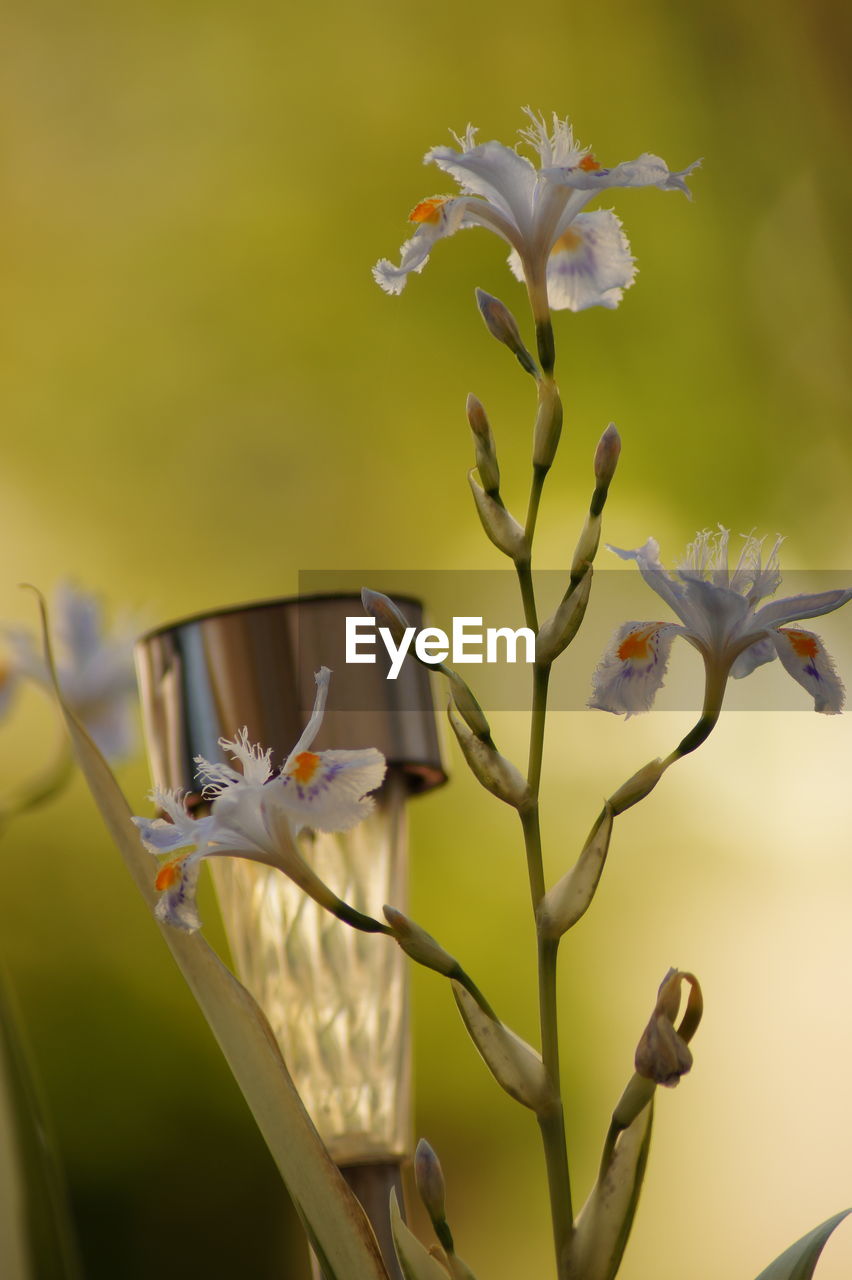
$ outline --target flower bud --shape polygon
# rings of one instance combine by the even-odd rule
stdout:
[[[608,489],[614,476],[621,450],[621,438],[614,424],[610,423],[601,437],[596,450],[594,461],[594,471],[596,482],[596,489],[592,500],[591,509],[593,514],[599,515],[605,503]]]
[[[501,300],[477,288],[476,299],[480,312],[490,333],[513,352],[524,370],[536,377],[538,372],[535,362],[523,344],[517,323],[512,314]]]
[[[539,405],[534,429],[533,466],[548,470],[554,459],[562,430],[563,410],[558,388],[551,377],[539,381]]]
[[[456,708],[468,726],[476,736],[489,743],[491,742],[491,733],[489,723],[477,700],[464,680],[452,668],[444,667],[443,669],[450,682],[451,695]]]
[[[682,1075],[690,1070],[693,1060],[688,1044],[697,1029],[703,1010],[703,1001],[698,980],[691,974],[670,968],[659,989],[655,1009],[637,1047],[635,1058],[636,1073],[641,1077],[669,1087],[676,1086]],[[690,990],[686,1011],[679,1027],[673,1026],[681,1001],[681,986],[684,981],[689,984]]]
[[[446,1222],[445,1206],[445,1184],[440,1162],[431,1145],[422,1137],[417,1144],[414,1159],[414,1172],[417,1189],[423,1204],[432,1222]]]
[[[588,602],[592,583],[592,567],[566,595],[554,614],[542,624],[536,638],[536,664],[543,666],[551,664],[573,640],[582,622]]]
[[[505,554],[516,561],[529,559],[529,549],[524,530],[504,506],[487,493],[475,477],[475,472],[471,470],[468,477],[480,520],[488,538]]]
[[[400,948],[412,959],[418,963],[443,975],[457,977],[460,972],[459,964],[433,937],[408,917],[392,906],[385,905],[382,910]]]
[[[607,856],[612,831],[614,814],[608,802],[589,835],[578,860],[572,869],[547,891],[540,903],[536,913],[538,928],[541,938],[558,939],[580,919],[590,905],[598,885]]]
[[[601,525],[600,515],[594,515],[590,512],[587,517],[572,558],[571,573],[571,582],[577,582],[586,574],[596,555],[600,539]]]
[[[499,753],[491,742],[485,742],[479,737],[457,716],[451,703],[448,708],[448,718],[470,769],[481,784],[490,792],[515,808],[522,809],[530,799],[529,787],[525,778],[518,768]]]
[[[661,759],[657,758],[646,765],[629,779],[610,797],[608,802],[615,817],[643,799],[652,791],[663,774],[667,766]]]
[[[493,435],[485,410],[478,398],[471,394],[467,398],[466,410],[468,419],[474,438],[476,464],[484,490],[491,497],[499,493],[500,475]]]
[[[453,982],[453,992],[465,1025],[479,1052],[495,1079],[508,1094],[539,1115],[547,1114],[553,1107],[556,1095],[548,1073],[539,1053],[493,1016],[485,1012],[470,993],[457,982]]]
[[[409,625],[404,615],[388,596],[363,587],[361,594],[361,598],[364,611],[375,618],[380,627],[387,628],[397,646],[403,641]]]

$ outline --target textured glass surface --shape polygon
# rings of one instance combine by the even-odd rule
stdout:
[[[341,1164],[402,1156],[409,1150],[409,1041],[405,958],[391,938],[355,931],[319,907],[280,872],[239,859],[215,859],[211,864],[234,962],[241,979],[258,1000],[268,1017],[300,1094],[333,1158]],[[299,841],[306,858],[338,896],[361,911],[383,920],[381,907],[386,902],[405,909],[406,889],[405,783],[401,776],[390,776],[372,815],[349,832],[303,834]]]

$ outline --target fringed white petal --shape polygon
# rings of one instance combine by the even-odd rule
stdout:
[[[213,802],[211,813],[211,828],[208,835],[208,848],[212,856],[227,852],[257,857],[259,861],[267,862],[275,856],[275,842],[267,820],[270,789],[277,784],[274,780],[261,787],[233,786],[222,792]]]
[[[534,148],[538,154],[541,167],[561,166],[572,167],[578,164],[587,152],[586,148],[581,147],[575,140],[572,128],[568,119],[561,119],[553,112],[551,127],[547,125],[544,116],[536,113],[529,106],[523,110],[531,122],[530,126],[520,130],[520,137]]]
[[[629,716],[649,710],[665,678],[672,641],[682,629],[672,624],[630,621],[625,623],[615,634],[608,649],[593,675],[593,690],[588,705],[593,708]]]
[[[289,754],[281,772],[286,772],[291,762],[296,756],[310,747],[321,727],[325,711],[328,696],[331,674],[330,669],[323,666],[315,675],[316,693],[311,715],[306,726],[292,750]]]
[[[731,676],[736,679],[745,678],[760,666],[775,660],[776,656],[775,646],[770,638],[764,636],[756,640],[735,659],[730,671]]]
[[[556,167],[543,170],[544,175],[551,181],[562,183],[575,189],[592,192],[617,187],[653,186],[664,190],[677,189],[691,198],[691,193],[684,179],[700,164],[700,160],[694,162],[681,171],[671,171],[661,157],[648,153],[643,153],[634,161],[621,163],[610,169],[602,168],[584,168],[581,164],[570,167]]]
[[[608,543],[606,548],[622,559],[635,561],[645,582],[667,603],[687,626],[688,620],[682,613],[684,593],[683,588],[668,575],[659,560],[659,543],[651,536],[644,545],[634,550],[618,548]]]
[[[419,273],[425,267],[433,247],[439,240],[449,237],[466,225],[465,216],[470,201],[464,197],[450,198],[436,197],[419,204],[414,211],[414,216],[427,205],[429,209],[429,217],[413,219],[419,223],[414,235],[402,245],[400,265],[396,267],[387,259],[380,260],[373,269],[373,277],[384,291],[396,295],[402,292],[408,277],[413,272]]]
[[[836,589],[827,592],[802,594],[773,601],[757,610],[754,617],[756,627],[774,628],[793,621],[824,615],[841,607],[852,598],[852,589]]]
[[[220,746],[240,762],[243,776],[238,780],[252,786],[262,786],[272,775],[271,754],[269,749],[265,750],[249,741],[248,729],[244,726],[232,740],[219,738]]]
[[[633,283],[636,272],[628,241],[622,231],[619,219],[610,210],[578,214],[554,245],[547,262],[547,289],[551,307],[579,312],[593,306],[616,307],[622,298],[623,290]]]
[[[531,162],[495,140],[459,152],[447,146],[431,148],[424,158],[424,162],[432,162],[455,179],[466,193],[483,197],[513,223],[524,236],[531,231],[533,214],[533,198],[538,174]]]
[[[815,711],[826,714],[837,714],[842,711],[845,701],[845,690],[831,658],[826,651],[819,637],[810,632],[795,628],[785,628],[771,633],[780,660],[789,674],[813,696]]]
[[[197,885],[200,872],[200,861],[189,857],[175,862],[162,869],[157,879],[158,886],[163,885],[161,893],[153,913],[159,921],[189,933],[197,931],[202,925],[196,902]]]
[[[374,747],[362,750],[329,750],[318,753],[304,752],[294,758],[275,786],[281,786],[281,801],[297,828],[307,827],[323,831],[345,830],[362,820],[372,810],[373,802],[367,795],[381,785],[386,769],[385,758]]]

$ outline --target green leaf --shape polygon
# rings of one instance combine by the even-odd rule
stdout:
[[[404,1223],[395,1192],[392,1188],[390,1200],[391,1226],[396,1254],[405,1280],[448,1280],[448,1273]]]
[[[598,1179],[579,1216],[572,1241],[568,1274],[571,1280],[614,1280],[623,1256],[637,1207],[649,1151],[653,1116],[653,1101],[649,1101],[627,1127],[619,1132],[614,1142],[608,1142]]]
[[[213,1032],[269,1148],[297,1210],[321,1254],[327,1280],[389,1280],[375,1238],[362,1209],[331,1160],[295,1088],[269,1024],[256,1002],[199,934],[187,934],[164,924],[158,927]],[[125,799],[113,775],[91,738],[63,701],[54,675],[54,684],[79,765],[107,827],[149,909],[153,912],[155,862],[142,844]],[[44,601],[39,595],[47,659],[53,669]]]
[[[758,1276],[756,1280],[809,1280],[813,1277],[817,1262],[828,1239],[838,1225],[852,1210],[847,1209],[833,1216],[804,1236],[786,1250]]]
[[[487,1013],[467,990],[456,980],[452,984],[455,998],[465,1025],[479,1052],[494,1077],[504,1090],[517,1101],[540,1114],[545,1113],[554,1103],[554,1091],[545,1067],[539,1054],[506,1026]]]
[[[21,1024],[6,976],[0,968],[0,1275],[9,1280],[29,1280],[33,1277],[49,1276],[59,1280],[76,1280],[81,1274],[63,1176],[46,1119]]]

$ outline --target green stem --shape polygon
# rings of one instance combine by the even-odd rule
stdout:
[[[536,633],[538,632],[538,623],[536,603],[532,579],[530,560],[515,560],[515,566],[519,582],[526,626]]]
[[[558,1280],[568,1280],[568,1258],[573,1230],[573,1214],[571,1200],[569,1174],[564,1132],[563,1106],[560,1099],[549,1114],[538,1117],[543,1142],[550,1197],[551,1213]]]
[[[565,1276],[573,1228],[573,1211],[564,1117],[564,1109],[561,1096],[558,1029],[557,990],[557,964],[558,940],[539,939],[538,954],[540,1013],[543,1062],[557,1094],[557,1102],[552,1113],[539,1118],[547,1171],[557,1273],[560,1280]]]
[[[539,508],[544,482],[549,468],[542,466],[534,466],[529,498],[527,515],[525,527],[525,534],[528,545],[531,551],[536,526]]]
[[[535,911],[544,895],[545,890],[541,844],[538,803],[537,799],[520,812],[521,821],[523,830],[532,904]]]
[[[530,741],[528,768],[528,782],[532,793],[537,803],[540,785],[546,718],[550,667],[535,664],[533,676],[533,702],[531,718]]]

